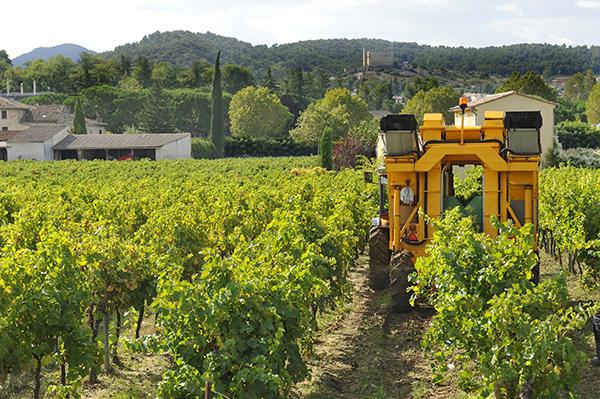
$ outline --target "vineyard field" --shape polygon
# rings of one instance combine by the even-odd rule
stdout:
[[[103,162],[13,163],[0,166],[0,384],[17,380],[24,371],[35,374],[35,396],[42,396],[39,382],[48,363],[60,368],[60,376],[50,389],[55,397],[77,397],[80,381],[95,381],[118,363],[118,343],[124,335],[123,314],[133,308],[141,322],[150,305],[159,333],[131,343],[132,348],[166,350],[173,359],[158,388],[159,397],[199,397],[209,381],[213,390],[234,397],[272,397],[284,395],[293,384],[309,376],[304,356],[313,346],[317,314],[334,306],[349,293],[348,273],[364,243],[365,232],[376,205],[376,187],[364,183],[360,172],[352,170],[335,173],[316,168],[316,158],[288,158],[240,160],[107,163]],[[139,332],[139,324],[129,327]]]
[[[361,171],[328,172],[317,167],[316,157],[156,162],[18,162],[0,164],[0,397],[95,398],[112,383],[126,391],[129,379],[134,379],[139,398],[145,383],[160,398],[201,398],[209,382],[215,397],[245,398],[274,397],[326,398],[358,392],[366,397],[471,397],[462,391],[477,382],[484,393],[488,382],[475,380],[467,373],[439,384],[438,375],[429,369],[434,359],[420,345],[437,342],[462,342],[456,338],[448,339],[460,324],[460,336],[478,337],[476,343],[464,343],[474,353],[456,367],[483,366],[496,340],[506,337],[503,347],[534,348],[540,335],[522,328],[542,322],[548,332],[535,353],[554,348],[568,357],[555,359],[558,369],[574,367],[580,370],[569,374],[569,385],[579,397],[588,398],[597,374],[583,359],[592,351],[591,331],[583,326],[586,312],[569,313],[569,300],[581,304],[596,300],[600,279],[600,173],[596,170],[569,167],[544,169],[540,175],[539,209],[542,282],[536,289],[527,278],[533,260],[526,228],[521,232],[508,229],[496,242],[478,234],[455,215],[436,227],[441,235],[431,256],[423,260],[422,289],[437,285],[427,307],[402,316],[389,312],[389,291],[373,292],[366,284],[366,257],[359,258],[370,219],[377,211],[377,186],[365,184]],[[440,284],[445,272],[473,275],[485,271],[485,279],[459,282],[465,287],[451,288],[461,280],[453,277]],[[459,247],[472,263],[441,262]],[[466,330],[496,322],[497,326],[486,335]],[[507,349],[506,364],[527,363]],[[507,262],[477,264],[487,250],[489,258]],[[549,386],[541,376],[554,375],[546,369],[535,377],[541,386]],[[477,188],[477,183],[464,186],[465,196]],[[522,316],[516,317],[515,303],[522,307]],[[489,367],[486,377],[499,372]],[[499,275],[506,287],[495,282]],[[514,330],[524,334],[517,340]]]

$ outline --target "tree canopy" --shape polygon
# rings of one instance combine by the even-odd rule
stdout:
[[[348,134],[351,127],[356,126],[361,122],[373,119],[368,110],[366,102],[362,99],[351,95],[349,90],[341,88],[328,90],[323,98],[310,104],[306,110],[299,117],[297,127],[289,133],[295,141],[306,144],[317,145],[322,135],[324,129],[328,127],[332,129],[332,139],[334,141]]]
[[[589,95],[586,106],[586,110],[587,118],[590,123],[595,126],[600,124],[600,83],[596,83],[593,87]]]
[[[453,123],[453,114],[448,110],[456,104],[460,95],[455,89],[445,86],[441,87],[436,87],[426,92],[422,90],[407,102],[402,112],[405,113],[414,114],[419,121],[422,121],[424,113],[442,113],[447,124]]]
[[[515,91],[524,94],[535,95],[551,101],[556,101],[557,97],[556,90],[548,85],[539,74],[530,71],[522,75],[516,71],[497,89],[497,93],[509,91]]]
[[[275,94],[265,87],[246,87],[235,94],[231,101],[229,114],[231,122],[231,129],[232,135],[240,137],[259,137],[268,138],[285,136],[291,120],[292,115]]]

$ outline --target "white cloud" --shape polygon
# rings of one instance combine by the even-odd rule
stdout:
[[[600,9],[600,1],[590,0],[578,0],[574,2],[576,6],[581,8],[592,9]]]
[[[525,14],[523,10],[515,3],[505,3],[497,6],[494,8],[498,11],[515,14],[516,15],[520,16],[524,16]]]

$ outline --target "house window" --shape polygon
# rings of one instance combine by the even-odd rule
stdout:
[[[1,119],[7,119],[7,111],[1,111]]]
[[[8,127],[4,126],[2,127],[2,131],[8,131]]]
[[[102,134],[102,129],[99,129],[99,134]]]

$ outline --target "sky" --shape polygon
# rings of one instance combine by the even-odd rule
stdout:
[[[600,45],[600,0],[523,0],[513,1],[471,0],[202,0],[31,0],[24,2],[2,1],[0,10],[3,32],[0,36],[0,49],[5,49],[12,58],[38,47],[46,47],[66,43],[75,43],[98,52],[110,50],[119,45],[140,40],[143,36],[156,31],[185,30],[196,32],[211,32],[256,44],[280,44],[309,39],[340,38],[378,38],[396,41],[417,42],[421,44],[477,47],[529,42],[575,45]]]

